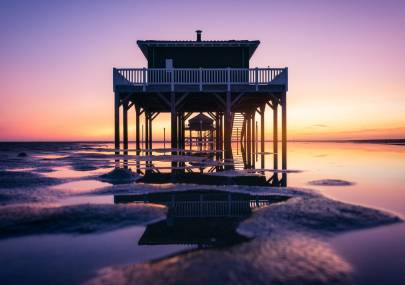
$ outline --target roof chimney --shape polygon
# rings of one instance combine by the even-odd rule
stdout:
[[[196,40],[197,42],[201,42],[201,37],[202,31],[200,30],[196,30],[197,37]]]

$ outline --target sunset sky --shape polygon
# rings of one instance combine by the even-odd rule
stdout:
[[[147,63],[136,44],[137,40],[153,39],[176,40],[195,40],[195,29],[203,29],[203,40],[244,39],[262,41],[251,61],[251,66],[289,67],[288,118],[288,139],[304,140],[309,139],[405,138],[405,1],[382,0],[300,1],[152,1],[39,1],[1,0],[0,8],[0,140],[113,140],[113,110],[112,67],[143,67]],[[163,127],[169,128],[167,116],[161,116],[154,126],[154,139],[162,138]],[[131,127],[130,139],[134,138]],[[129,120],[135,121],[132,113]]]

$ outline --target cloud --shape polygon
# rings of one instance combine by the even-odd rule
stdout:
[[[310,127],[324,128],[328,128],[328,125],[324,124],[314,124]]]

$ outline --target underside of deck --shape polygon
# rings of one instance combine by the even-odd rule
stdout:
[[[233,161],[231,142],[236,140],[240,143],[246,163],[246,167],[252,167],[253,154],[259,152],[258,142],[260,141],[260,152],[264,153],[265,129],[265,110],[269,107],[273,112],[273,141],[278,142],[278,110],[281,109],[281,114],[282,168],[287,169],[287,133],[286,96],[288,88],[288,69],[259,69],[233,70],[233,69],[210,70],[192,69],[183,70],[147,69],[114,69],[115,117],[115,152],[120,153],[121,134],[120,127],[120,113],[122,109],[122,131],[123,151],[126,155],[128,148],[128,112],[131,108],[135,109],[136,119],[136,150],[140,152],[140,116],[145,116],[144,137],[145,149],[151,150],[153,139],[152,125],[154,120],[162,113],[171,113],[171,146],[173,155],[184,154],[187,142],[191,150],[193,145],[208,145],[210,151],[216,151],[217,159],[225,161]],[[195,113],[203,113],[210,117],[214,123],[213,129],[204,137],[202,130],[197,138],[186,128],[186,122]],[[278,143],[273,143],[273,153],[278,155]],[[173,163],[173,167],[182,167],[181,162]],[[257,115],[260,115],[260,130],[258,126]],[[277,159],[274,159],[274,168],[277,169]],[[224,168],[232,169],[228,162]],[[189,134],[187,138],[186,129]]]

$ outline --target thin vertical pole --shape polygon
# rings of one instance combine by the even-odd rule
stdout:
[[[274,169],[278,169],[278,104],[276,100],[273,100],[273,143]]]
[[[265,151],[265,105],[261,107],[261,139],[261,152],[264,153]]]
[[[225,136],[225,157],[226,159],[230,159],[232,158],[231,149],[231,124],[232,126],[231,117],[231,93],[227,91],[226,96],[226,101],[225,120],[225,130],[224,128]]]
[[[145,149],[147,150],[146,153],[147,154],[149,153],[148,148],[149,150],[149,112],[144,111],[146,112],[144,112],[145,116],[145,137],[144,135],[145,139]]]
[[[237,147],[237,156],[239,153],[239,128],[236,128],[236,133]]]
[[[139,106],[135,106],[136,120],[136,149],[137,155],[139,155],[140,147],[140,114],[140,108]]]
[[[154,113],[150,113],[149,118],[149,137],[148,142],[149,140],[149,148],[151,151],[153,147],[152,144],[153,140],[152,139],[152,114]],[[149,153],[152,154],[152,151]]]
[[[115,154],[119,155],[120,151],[120,124],[119,119],[120,121],[120,112],[119,110],[120,106],[120,102],[119,93],[115,92],[114,96],[115,100],[114,107],[114,127],[115,133],[114,131],[115,139],[114,138],[115,145]]]
[[[256,122],[255,127],[255,146],[256,162],[258,158],[258,151],[259,153],[258,146],[258,121],[254,121]]]
[[[173,92],[172,91],[170,95],[171,115],[171,141],[172,155],[177,155],[177,151],[175,150],[177,147],[177,123],[176,104],[175,93]],[[176,167],[177,165],[178,164],[174,161],[172,161],[172,167]]]
[[[128,102],[123,102],[123,144],[124,154],[127,154],[128,152]]]
[[[247,123],[247,151],[246,149],[247,155],[248,167],[252,166],[251,165],[251,149],[252,151],[251,144],[251,124],[252,126],[251,114],[249,113],[246,115],[248,116]]]
[[[185,134],[186,136],[185,131],[185,117],[183,112],[181,118],[181,128],[182,144],[182,149],[185,149]]]
[[[192,131],[190,127],[189,132],[189,148],[191,152],[192,149]]]
[[[256,137],[255,120],[255,111],[253,111],[252,114],[252,119],[251,117],[252,123],[252,138],[251,136],[252,140],[252,159],[253,157],[253,156],[256,151],[255,146],[256,148]]]
[[[282,96],[282,142],[282,169],[287,169],[287,120],[286,97],[286,93],[283,93]]]
[[[261,107],[261,145],[261,168],[264,169],[265,167],[265,154],[264,156],[265,150],[265,113],[265,109],[266,105],[265,105]]]
[[[164,148],[165,150],[166,140],[166,135],[165,128],[163,128],[164,138]]]

